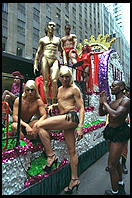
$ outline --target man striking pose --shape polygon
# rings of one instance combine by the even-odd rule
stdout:
[[[32,139],[36,138],[37,134],[34,130],[33,132],[33,125],[36,123],[38,123],[43,120],[47,118],[46,112],[44,108],[44,105],[38,93],[38,91],[35,84],[35,81],[31,80],[28,80],[25,85],[24,92],[22,96],[22,102],[21,115],[20,126],[21,124],[20,133],[20,139],[24,138],[22,137],[28,137],[26,138]],[[15,134],[17,131],[18,113],[19,102],[19,98],[16,98],[13,108],[13,118],[12,129]]]
[[[83,136],[83,133],[82,128],[83,130],[84,114],[84,106],[80,91],[78,87],[73,84],[72,78],[72,74],[70,70],[67,66],[61,66],[59,74],[59,80],[61,81],[62,85],[62,86],[58,88],[58,93],[57,97],[58,99],[58,103],[50,106],[49,109],[50,110],[55,107],[58,107],[60,114],[60,115],[55,116],[48,118],[45,120],[34,125],[34,131],[38,130],[38,133],[41,140],[44,146],[47,157],[47,165],[42,168],[46,171],[50,171],[52,167],[52,166],[58,159],[51,146],[49,130],[63,130],[65,139],[67,146],[70,159],[71,171],[71,180],[69,185],[64,189],[65,193],[72,193],[72,190],[76,187],[77,189],[80,183],[77,173],[78,158],[77,153],[75,147],[75,130],[78,125],[77,133],[77,137],[79,141]],[[76,105],[79,109],[79,119],[77,114],[77,112],[76,114],[75,109]]]
[[[65,36],[61,38],[61,46],[63,50],[63,61],[64,65],[69,65],[69,60],[71,59],[72,64],[78,63],[77,62],[77,54],[76,50],[77,42],[77,38],[75,34],[72,34],[70,33],[71,27],[68,23],[65,27]]]
[[[46,36],[40,39],[39,44],[39,46],[35,57],[34,66],[34,74],[37,70],[38,72],[38,61],[42,60],[41,61],[41,73],[43,77],[44,81],[44,88],[43,86],[44,94],[48,104],[50,105],[51,101],[51,100],[49,97],[49,84],[48,86],[49,79],[51,79],[52,93],[52,103],[54,103],[56,102],[57,90],[57,81],[59,69],[59,63],[57,58],[58,54],[58,49],[61,53],[62,52],[60,42],[60,38],[53,35],[56,28],[56,24],[53,22],[49,22],[46,29]]]
[[[116,96],[114,97],[116,97],[114,101],[113,101],[109,104],[107,103],[107,99],[106,92],[104,91],[100,94],[100,98],[99,113],[100,116],[105,116],[103,115],[109,114],[109,123],[106,127],[103,132],[104,137],[108,143],[109,150],[108,165],[110,175],[112,190],[107,190],[105,191],[105,195],[118,195],[122,194],[123,196],[125,193],[123,180],[122,182],[122,167],[120,163],[120,158],[123,150],[126,143],[130,137],[130,130],[125,120],[129,112],[130,108],[130,99],[124,95],[123,91],[125,88],[125,83],[122,81],[114,81],[111,86],[111,94]]]

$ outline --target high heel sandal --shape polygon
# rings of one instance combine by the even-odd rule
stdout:
[[[58,156],[52,163],[49,167],[47,164],[44,168],[42,166],[42,169],[48,173],[50,172],[53,165],[55,164],[57,167]],[[51,158],[55,156],[55,154],[51,155],[53,156],[48,156],[46,157],[51,157]]]
[[[76,189],[76,193],[78,190],[78,188],[80,184],[80,182],[78,183],[71,188],[70,189],[70,184],[68,187],[67,191],[64,190],[65,194],[72,194],[75,187]],[[74,181],[78,180],[79,182],[79,179],[72,179],[70,180]]]

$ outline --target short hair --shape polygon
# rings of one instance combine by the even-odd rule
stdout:
[[[66,27],[70,27],[71,30],[71,25],[70,24],[66,24],[65,27],[66,30]]]
[[[118,80],[113,81],[119,85],[119,86],[123,86],[123,87],[122,91],[126,90],[126,85],[124,81]]]
[[[87,43],[84,43],[83,47],[82,48],[82,52],[84,52],[84,45],[86,45],[86,50],[88,53],[92,51],[92,50],[91,46]]]
[[[126,85],[124,81],[119,81],[119,84],[124,86],[124,89],[126,89]]]

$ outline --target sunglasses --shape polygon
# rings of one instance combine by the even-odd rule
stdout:
[[[62,75],[59,77],[64,78],[65,77],[67,79],[71,77],[68,75]]]
[[[34,89],[27,89],[25,90],[29,92],[30,90],[32,92],[36,90]]]

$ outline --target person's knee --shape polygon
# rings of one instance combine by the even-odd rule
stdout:
[[[9,91],[7,90],[5,90],[3,94],[4,95],[9,94]]]
[[[17,129],[17,124],[16,123],[12,123],[11,126],[12,130],[16,131]]]
[[[44,83],[44,87],[47,87],[48,80],[46,79],[45,78],[43,85]]]
[[[116,169],[117,165],[115,163],[111,162],[108,163],[109,172],[111,172]]]
[[[75,156],[77,154],[75,149],[74,146],[68,146],[68,152],[70,156]]]
[[[38,135],[40,136],[44,136],[43,137],[47,135],[49,133],[41,127],[40,127],[38,131]]]
[[[5,99],[6,100],[8,101],[10,99],[10,95],[6,94]]]
[[[52,82],[53,85],[57,85],[57,79],[53,79]]]

